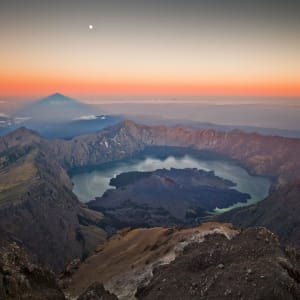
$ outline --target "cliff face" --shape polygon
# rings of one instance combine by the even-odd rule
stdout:
[[[300,222],[299,218],[300,212],[300,181],[298,180],[279,187],[273,190],[268,198],[252,206],[236,209],[225,213],[216,218],[220,221],[230,222],[240,227],[260,226],[264,226],[276,233],[284,244],[293,247],[300,248]]]
[[[22,129],[0,140],[1,155],[0,166],[0,230],[5,233],[6,238],[1,240],[0,244],[5,244],[11,241],[16,241],[39,261],[57,271],[61,270],[65,264],[76,257],[81,257],[86,251],[92,251],[96,244],[104,240],[105,236],[104,231],[95,226],[103,216],[94,212],[90,212],[87,208],[83,208],[72,191],[72,183],[66,172],[48,152],[45,143],[41,138],[29,131]],[[92,234],[94,241],[90,241]]]
[[[63,166],[68,169],[90,165],[98,165],[105,162],[127,158],[144,149],[145,147],[148,134],[143,126],[138,126],[131,122],[127,121],[111,127],[102,130],[94,134],[84,135],[76,137],[70,141],[58,140],[53,141],[49,146],[52,151]]]
[[[125,121],[115,125],[104,129],[94,134],[82,135],[69,140],[57,140],[49,141],[45,140],[28,130],[22,128],[0,139],[0,153],[17,146],[18,147],[23,147],[34,144],[42,146],[48,154],[52,156],[66,169],[77,167],[92,165],[97,165],[102,163],[120,159],[127,158],[149,146],[177,146],[201,150],[206,149],[222,154],[238,161],[251,171],[259,175],[275,177],[280,177],[284,180],[300,177],[300,162],[298,158],[300,151],[300,139],[289,138],[273,136],[265,136],[254,133],[245,133],[240,131],[224,132],[219,132],[211,129],[199,130],[188,129],[176,127],[152,126],[139,125],[131,121]]]
[[[282,180],[293,178],[300,176],[300,162],[298,158],[300,151],[300,140],[289,138],[270,136],[265,136],[253,133],[246,133],[238,131],[234,131],[226,133],[213,130],[198,130],[160,126],[151,126],[138,125],[130,121],[125,121],[121,123],[94,134],[80,136],[68,141],[56,140],[49,146],[59,160],[66,168],[70,168],[90,165],[94,165],[113,160],[126,158],[148,146],[176,146],[210,150],[220,153],[238,161],[243,165],[256,174],[275,177],[282,177]]]

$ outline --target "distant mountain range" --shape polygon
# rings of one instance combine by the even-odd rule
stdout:
[[[14,130],[21,126],[24,126],[37,132],[47,138],[71,138],[74,136],[97,131],[105,127],[118,122],[122,119],[120,116],[115,116],[99,114],[95,109],[89,105],[82,103],[75,99],[63,95],[59,93],[55,93],[42,99],[28,105],[15,112],[11,117],[5,114],[0,114],[0,136]]]
[[[79,118],[82,116],[89,115],[93,114],[92,109],[87,105],[80,102],[76,100],[65,96],[59,93],[56,93],[26,106],[17,112],[15,116],[22,117],[26,117],[30,118],[35,122],[39,121],[48,122],[64,122]]]
[[[228,125],[216,123],[206,122],[201,122],[201,117],[198,121],[170,119],[165,119],[154,116],[150,116],[144,115],[146,116],[127,116],[126,119],[130,119],[138,123],[141,123],[152,126],[155,125],[160,124],[168,126],[176,126],[187,127],[195,129],[214,129],[218,131],[222,131],[229,132],[233,130],[240,130],[246,132],[253,133],[257,133],[267,135],[281,136],[293,138],[300,138],[300,130],[284,129],[279,128],[263,127],[256,126],[238,125]]]
[[[12,131],[21,126],[25,126],[39,133],[43,136],[49,138],[61,138],[68,139],[78,135],[95,132],[107,126],[113,125],[122,120],[128,119],[127,115],[118,115],[106,114],[98,107],[86,104],[72,98],[66,96],[59,93],[55,93],[28,105],[15,112],[12,116],[6,114],[0,113],[0,136]],[[155,125],[159,124],[169,126],[176,126],[189,127],[195,129],[213,129],[228,132],[237,129],[247,132],[254,132],[267,135],[273,135],[300,138],[300,130],[291,130],[276,128],[269,128],[241,125],[227,125],[203,122],[199,122],[186,120],[166,119],[147,115],[143,116],[137,115],[128,117],[139,123],[151,125]]]

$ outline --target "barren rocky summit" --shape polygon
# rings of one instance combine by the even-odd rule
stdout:
[[[156,299],[245,299],[249,300],[260,299],[268,300],[300,299],[300,281],[299,256],[286,251],[281,247],[276,236],[264,228],[251,228],[243,231],[229,240],[222,235],[216,234],[207,236],[205,242],[191,244],[185,248],[184,252],[168,265],[158,267],[154,272],[153,278],[148,285],[139,287],[136,295],[137,299],[149,300]]]

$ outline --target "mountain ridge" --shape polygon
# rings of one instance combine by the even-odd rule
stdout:
[[[197,150],[210,150],[224,155],[239,162],[249,171],[259,175],[274,177],[279,177],[283,181],[292,178],[297,178],[300,174],[300,164],[297,153],[300,153],[300,139],[274,136],[266,136],[254,133],[245,133],[241,131],[221,132],[211,129],[188,129],[183,127],[149,126],[137,124],[132,121],[126,120],[110,127],[108,127],[96,133],[79,136],[67,141],[62,141],[56,140],[51,147],[56,156],[67,169],[74,167],[79,167],[85,165],[96,165],[109,160],[113,160],[122,159],[142,150],[148,146],[171,146],[191,148]]]
[[[96,253],[78,266],[74,272],[63,278],[66,293],[74,298],[95,281],[101,282],[108,291],[117,295],[120,300],[149,299],[237,299],[287,299],[296,300],[300,296],[299,271],[299,255],[284,248],[279,242],[277,237],[267,229],[258,227],[242,230],[235,228],[228,224],[212,223],[205,223],[191,228],[165,227],[143,228],[120,231],[99,248]]]
[[[0,207],[0,230],[23,242],[25,237],[28,242],[27,247],[31,248],[32,252],[39,253],[39,259],[50,264],[58,270],[62,268],[64,264],[76,257],[82,255],[86,244],[90,250],[96,245],[93,241],[93,237],[100,241],[103,237],[103,232],[97,225],[100,217],[93,218],[88,210],[84,209],[72,191],[71,180],[66,172],[75,167],[81,167],[91,165],[98,165],[105,162],[132,157],[149,146],[174,146],[199,150],[208,150],[224,155],[246,167],[251,173],[266,176],[272,176],[275,180],[270,194],[277,198],[269,201],[270,205],[277,199],[279,215],[283,212],[280,208],[284,206],[284,200],[278,200],[277,193],[284,190],[288,183],[299,178],[300,168],[299,163],[300,139],[267,136],[237,132],[224,133],[213,130],[193,130],[185,128],[172,128],[164,126],[151,126],[139,125],[130,121],[125,121],[116,125],[104,129],[94,134],[88,134],[76,137],[70,140],[47,140],[29,130],[22,128],[10,134],[0,138],[0,149],[1,159],[0,172],[10,172],[15,175],[16,161],[23,163],[30,151],[36,151],[34,162],[28,165],[38,170],[38,176],[32,176],[31,169],[26,169],[30,176],[25,178],[27,188],[18,195],[13,194],[13,198],[10,204],[13,213],[9,214],[8,209]],[[35,235],[43,239],[45,234],[41,231],[31,234],[40,228],[27,220],[33,220],[30,216],[32,212],[40,225],[45,221],[44,214],[46,208],[53,212],[43,229],[50,234],[50,241],[56,246],[55,251],[49,252],[50,247],[35,242]],[[23,179],[10,174],[11,185],[19,184],[23,190],[24,184]],[[281,227],[280,224],[271,228],[283,238],[288,226]],[[293,201],[294,205],[285,207],[288,211],[292,209],[295,216],[300,210],[300,203]],[[294,234],[287,240],[283,240],[285,244],[295,245],[298,234]],[[64,246],[58,243],[62,241],[69,244],[74,243],[76,251],[70,249],[66,252]],[[261,206],[264,200],[254,206],[262,216],[267,213]],[[293,232],[300,232],[300,223],[293,223]],[[71,232],[71,243],[65,237]],[[299,197],[299,192],[296,188],[294,197]],[[252,220],[248,225],[256,225],[256,221]],[[57,257],[62,257],[58,264],[56,261]],[[268,224],[274,224],[272,217]],[[236,214],[239,210],[234,210],[231,214]],[[42,195],[44,195],[44,201],[40,201]],[[0,197],[5,195],[0,190]],[[57,225],[53,227],[52,220]],[[21,223],[28,224],[21,227]],[[14,224],[20,225],[17,229]],[[17,217],[21,214],[23,219]],[[21,200],[21,204],[16,205]],[[60,221],[65,218],[65,222]]]
[[[85,251],[92,251],[96,245],[105,239],[106,233],[95,225],[103,216],[90,211],[80,203],[72,191],[72,182],[67,174],[47,149],[47,142],[27,129],[19,129],[18,131],[0,139],[0,230],[6,234],[6,239],[0,243],[4,245],[15,240],[40,262],[49,266],[56,271],[62,270],[65,264],[77,257],[81,257]],[[27,134],[34,140],[27,140]]]

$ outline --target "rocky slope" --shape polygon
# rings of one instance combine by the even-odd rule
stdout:
[[[264,226],[277,234],[282,242],[286,245],[300,249],[300,222],[299,218],[300,212],[300,180],[294,181],[279,187],[275,188],[267,199],[252,206],[237,209],[225,213],[216,218],[220,221],[230,222],[240,227],[260,226]]]
[[[25,129],[21,129],[0,139],[0,230],[5,233],[5,238],[0,238],[0,246],[12,241],[16,241],[41,263],[46,264],[57,271],[62,269],[66,263],[73,259],[93,250],[93,248],[105,238],[105,232],[96,226],[103,215],[91,211],[81,205],[72,191],[72,184],[67,174],[47,149],[47,144],[37,135]]]
[[[71,274],[70,273],[62,279],[66,294],[74,297],[80,294],[95,281],[103,283],[106,289],[118,296],[121,299],[127,300],[134,299],[134,295],[138,286],[143,283],[147,283],[151,278],[153,269],[159,265],[168,263],[181,253],[188,244],[195,242],[202,242],[205,236],[216,233],[223,235],[230,239],[234,235],[238,233],[238,230],[234,229],[229,225],[214,223],[207,223],[200,226],[186,229],[157,227],[148,229],[143,228],[131,230],[125,230],[120,232],[112,237],[102,246],[98,248],[96,253],[81,264],[77,270]]]
[[[118,298],[114,295],[104,289],[103,285],[97,282],[94,283],[90,285],[86,290],[79,298],[78,296],[78,300],[118,300]]]
[[[64,168],[68,170],[72,168],[96,165],[114,160],[128,158],[149,146],[175,146],[195,149],[200,150],[208,150],[219,153],[230,158],[238,161],[250,171],[259,175],[274,177],[280,177],[284,181],[300,176],[300,162],[298,158],[300,151],[300,139],[274,136],[266,136],[254,133],[247,133],[239,131],[223,132],[207,129],[203,130],[188,129],[179,127],[151,126],[140,125],[130,121],[124,121],[116,125],[104,129],[94,134],[82,135],[69,140],[57,140],[49,141],[41,139],[40,137],[31,133],[30,138],[28,136],[30,131],[22,128],[8,135],[1,138],[0,147],[0,153],[8,147],[19,146],[24,146],[33,143],[45,144],[50,154],[50,151]]]
[[[255,228],[244,230],[237,230],[225,224],[211,223],[205,223],[200,226],[188,229],[166,228],[137,229],[130,231],[123,231],[113,237],[99,249],[96,254],[88,259],[70,276],[64,278],[66,293],[74,297],[79,294],[95,280],[103,283],[106,289],[118,296],[119,299],[223,299],[300,299],[300,254],[283,248],[274,234],[264,228]]]
[[[300,176],[300,162],[298,158],[300,151],[300,139],[287,138],[274,136],[266,136],[254,133],[246,133],[239,131],[234,131],[225,133],[207,129],[203,130],[188,129],[177,127],[155,126],[149,126],[139,125],[131,121],[124,121],[119,124],[105,129],[95,134],[83,135],[68,141],[56,140],[50,146],[52,150],[61,163],[67,168],[79,167],[89,165],[94,165],[113,160],[127,158],[148,146],[175,146],[186,147],[200,150],[201,149],[210,150],[227,156],[238,161],[252,172],[261,175],[275,177],[280,177],[284,180]]]
[[[13,243],[5,247],[0,249],[0,299],[5,300],[67,300],[62,290],[54,273],[48,269],[32,262],[26,252],[14,243]],[[106,291],[102,285],[98,283],[92,283],[83,294],[78,297],[78,300],[115,300],[118,298],[107,291]]]
[[[4,248],[0,248],[0,298],[7,300],[19,299],[24,300],[57,300],[76,299],[80,300],[153,299],[265,299],[300,299],[300,253],[283,248],[274,234],[264,228],[255,228],[244,230],[237,230],[226,224],[206,223],[190,229],[166,228],[138,229],[120,232],[109,240],[92,256],[69,272],[64,275],[58,283],[54,273],[36,264],[32,263],[28,255],[17,244],[12,244]]]
[[[11,300],[19,299],[22,300],[65,300],[65,297],[59,286],[53,273],[32,263],[26,253],[19,247],[15,244],[11,244],[9,247],[0,249],[0,299]]]
[[[168,265],[162,266],[154,270],[153,278],[149,284],[140,287],[136,295],[137,299],[149,300],[156,299],[208,299],[262,299],[266,300],[300,299],[300,280],[299,257],[282,249],[275,235],[263,228],[253,228],[242,231],[230,240],[221,235],[208,236],[203,243],[194,243],[187,246],[181,255]]]

